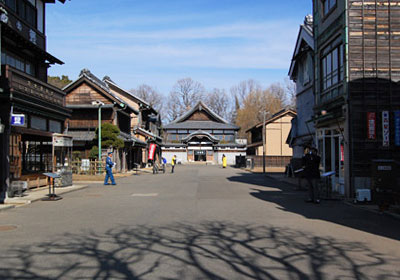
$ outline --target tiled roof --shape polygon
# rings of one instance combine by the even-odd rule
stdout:
[[[196,111],[199,110],[204,110],[208,112],[212,117],[219,121],[223,123],[228,124],[228,122],[210,109],[208,106],[201,101],[199,101],[195,106],[185,113],[183,115],[172,122],[170,123],[175,123],[184,122],[185,118],[186,119]]]
[[[73,137],[73,141],[91,141],[94,139],[95,135],[95,131],[68,131],[66,134]]]
[[[239,127],[235,125],[226,123],[221,123],[210,121],[184,121],[186,122],[176,123],[171,123],[163,127],[164,130],[175,129],[190,129],[194,130],[194,129],[198,130],[201,129],[205,130],[216,129],[224,129],[239,130]]]

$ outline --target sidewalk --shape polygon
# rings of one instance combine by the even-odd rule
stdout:
[[[0,204],[0,211],[11,209],[15,207],[24,206],[36,201],[40,200],[46,197],[49,192],[49,187],[43,187],[38,189],[32,189],[24,192],[22,197],[6,198],[4,204]],[[74,184],[74,185],[67,187],[55,188],[56,195],[60,195],[75,191],[81,190],[87,188],[88,186],[87,184],[83,185],[84,184]]]
[[[383,212],[380,211],[377,204],[369,203],[355,203],[351,200],[342,199],[341,202],[347,205],[366,211],[375,213],[388,215],[395,218],[400,220],[400,206],[392,207]],[[288,177],[283,173],[266,173],[266,176],[273,179],[293,185],[294,190],[299,190],[299,186],[303,190],[307,190],[307,184],[305,181],[298,178]]]

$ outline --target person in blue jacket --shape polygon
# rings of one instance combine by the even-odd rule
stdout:
[[[109,185],[108,180],[111,179],[111,183],[112,185],[116,185],[112,171],[112,167],[114,166],[114,162],[112,160],[112,152],[109,152],[106,161],[106,174],[104,182],[104,185]]]

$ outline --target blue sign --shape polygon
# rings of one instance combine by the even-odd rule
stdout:
[[[11,119],[11,125],[14,126],[25,126],[25,115],[23,114],[12,114]]]
[[[394,112],[395,126],[395,144],[396,146],[400,146],[400,111],[396,111]]]

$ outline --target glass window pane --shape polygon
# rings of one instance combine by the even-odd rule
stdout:
[[[332,71],[332,57],[331,53],[329,53],[326,58],[327,59],[326,66],[327,72],[325,73],[330,74]]]
[[[335,48],[332,53],[332,70],[334,71],[338,69],[338,48]]]

